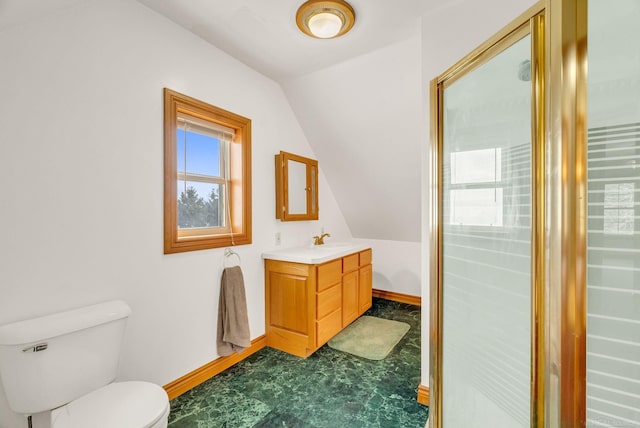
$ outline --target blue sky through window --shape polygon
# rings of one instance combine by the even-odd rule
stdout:
[[[186,172],[190,173],[214,176],[220,176],[220,147],[221,143],[219,139],[205,135],[187,131],[186,135],[187,139],[186,164]],[[185,132],[181,129],[177,129],[177,166],[178,172],[185,172]]]
[[[188,173],[220,177],[221,172],[220,163],[220,157],[221,141],[217,138],[197,133],[190,131],[186,131],[186,172]],[[185,172],[185,131],[181,129],[177,129],[177,172]],[[215,188],[220,191],[219,185],[208,183],[187,181],[186,186],[195,188],[199,196],[206,201],[212,189]],[[177,196],[180,197],[180,194],[185,190],[185,181],[178,180]]]

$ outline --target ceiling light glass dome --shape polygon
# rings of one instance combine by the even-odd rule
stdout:
[[[317,38],[326,39],[338,37],[346,33],[353,27],[355,20],[355,13],[352,7],[346,2],[342,0],[309,0],[300,6],[296,15],[296,21],[298,26],[302,32],[312,37]]]

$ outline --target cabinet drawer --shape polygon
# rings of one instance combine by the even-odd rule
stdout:
[[[356,254],[354,254],[343,257],[343,268],[342,272],[345,273],[350,272],[358,268],[359,259],[358,254],[357,252]]]
[[[316,346],[319,347],[325,343],[330,339],[342,329],[342,314],[340,308],[324,318],[316,322],[316,339],[317,341]]]
[[[326,289],[336,284],[337,283],[341,282],[342,270],[342,259],[338,259],[318,266],[317,271],[317,291],[321,291]]]
[[[360,257],[360,266],[364,266],[370,264],[371,264],[372,258],[372,251],[373,250],[369,249],[359,253]]]
[[[316,309],[317,313],[316,318],[321,319],[331,313],[340,308],[341,304],[341,284],[338,283],[332,287],[316,294]]]

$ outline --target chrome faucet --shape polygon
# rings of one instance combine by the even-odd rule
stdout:
[[[323,233],[319,236],[314,236],[314,245],[323,245],[324,243],[324,238],[326,237],[330,237],[330,234],[328,233]]]

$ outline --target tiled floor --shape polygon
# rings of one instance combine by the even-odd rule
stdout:
[[[425,427],[429,408],[416,403],[417,389],[420,382],[420,307],[378,299],[374,299],[373,307],[365,314],[405,322],[411,326],[410,330],[387,357],[380,361],[371,361],[332,349],[326,345],[305,360],[270,348],[265,348],[213,378],[172,401],[169,428],[303,427],[307,428],[376,427],[402,428],[407,427]]]

